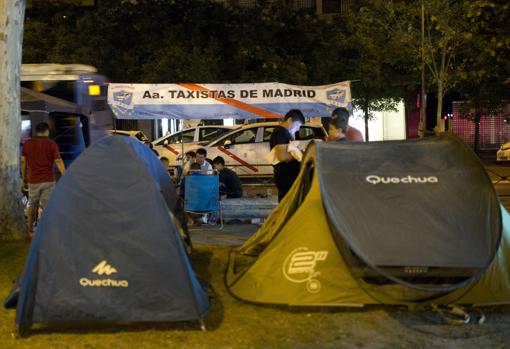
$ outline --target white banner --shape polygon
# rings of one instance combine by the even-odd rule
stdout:
[[[279,83],[227,84],[125,84],[113,83],[109,85],[108,94],[108,103],[117,118],[126,119],[159,119],[163,118],[184,119],[260,118],[274,119],[283,117],[290,109],[300,109],[306,117],[321,117],[330,116],[332,111],[339,106],[352,110],[351,100],[350,83],[347,81],[335,84],[320,86],[298,86]]]

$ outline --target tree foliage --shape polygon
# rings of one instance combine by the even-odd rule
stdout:
[[[441,120],[442,97],[451,89],[463,93],[466,98],[492,105],[508,97],[508,88],[505,83],[510,75],[508,55],[509,41],[509,4],[504,1],[485,1],[429,0],[397,1],[369,0],[364,2],[363,15],[371,26],[365,36],[384,34],[383,39],[392,50],[388,53],[395,52],[401,59],[405,57],[405,63],[416,72],[425,64],[428,78],[427,84],[438,98],[437,120]],[[425,9],[424,53],[422,61],[421,31],[421,7],[422,3]],[[397,62],[398,57],[389,57],[390,61]]]
[[[392,109],[395,101],[419,86],[419,72],[421,67],[420,14],[421,0],[403,1],[359,0],[359,6],[331,21],[327,21],[306,10],[297,11],[285,0],[257,0],[253,6],[240,6],[238,1],[178,0],[102,0],[95,11],[72,6],[35,2],[26,21],[23,63],[55,62],[60,63],[83,63],[95,66],[114,82],[250,82],[279,81],[297,84],[324,84],[353,79],[352,89],[356,104],[370,117],[370,110]],[[461,92],[470,100],[491,105],[508,97],[510,31],[509,4],[502,0],[431,0],[425,2],[426,37],[424,62],[428,70],[427,86],[440,98],[451,89]]]

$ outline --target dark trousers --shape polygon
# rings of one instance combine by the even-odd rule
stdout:
[[[278,199],[280,203],[291,188],[299,173],[299,162],[293,161],[289,163],[278,164],[274,168],[274,179],[276,186],[278,190]]]

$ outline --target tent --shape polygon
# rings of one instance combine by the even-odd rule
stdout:
[[[226,285],[232,295],[243,300],[258,303],[316,306],[361,306],[369,304],[459,304],[482,305],[510,303],[510,215],[499,204],[495,190],[482,165],[472,151],[454,136],[438,135],[421,140],[363,143],[319,143],[310,145],[303,161],[300,174],[289,193],[257,232],[239,248],[231,251],[225,278]]]
[[[178,321],[201,320],[209,307],[208,298],[196,278],[179,234],[179,226],[171,213],[176,201],[175,192],[163,167],[150,149],[141,143],[129,137],[109,136],[91,146],[79,156],[60,180],[46,207],[28,255],[17,307],[16,323],[22,327],[37,323],[120,321]]]

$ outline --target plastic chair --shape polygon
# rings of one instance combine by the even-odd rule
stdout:
[[[216,175],[189,175],[185,177],[184,184],[184,211],[189,213],[198,214],[214,213],[219,214],[220,222],[220,229],[223,229],[223,221],[220,196],[219,193],[219,177]]]

